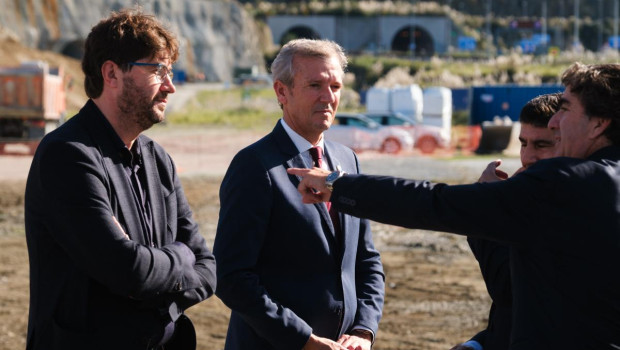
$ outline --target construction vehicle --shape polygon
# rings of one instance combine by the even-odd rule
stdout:
[[[23,62],[18,67],[0,67],[0,154],[15,153],[33,154],[43,136],[58,127],[66,115],[66,96],[63,72],[61,68],[50,68],[47,63],[41,61]]]

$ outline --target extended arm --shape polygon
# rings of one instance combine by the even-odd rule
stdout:
[[[549,173],[527,171],[502,182],[466,185],[449,185],[382,176],[356,175],[346,175],[334,182],[334,193],[329,192],[324,182],[328,172],[317,168],[311,169],[288,169],[289,173],[303,177],[299,189],[305,203],[313,203],[330,200],[338,210],[355,216],[368,218],[376,221],[405,227],[449,232],[491,239],[507,243],[518,243],[531,244],[544,238],[529,234],[541,230],[539,218],[544,211],[538,206],[548,206],[549,194],[556,182],[545,179]]]

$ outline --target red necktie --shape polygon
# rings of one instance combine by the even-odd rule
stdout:
[[[340,241],[341,231],[338,213],[336,210],[331,210],[331,202],[325,202],[326,205],[336,232],[336,236]],[[320,146],[316,146],[309,149],[311,155],[313,160],[313,166],[321,168],[323,160],[323,151]]]
[[[321,147],[320,146],[316,146],[309,149],[309,151],[313,160],[313,166],[321,168],[322,166],[323,155],[323,151]]]

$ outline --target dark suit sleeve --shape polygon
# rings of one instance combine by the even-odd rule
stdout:
[[[172,159],[168,159],[173,177],[177,207],[177,225],[176,242],[181,242],[189,248],[195,259],[193,269],[199,279],[201,286],[198,288],[185,290],[180,293],[175,293],[173,300],[178,304],[181,309],[185,309],[213,295],[216,287],[216,270],[215,257],[208,248],[205,240],[199,231],[198,226],[192,217],[192,212],[186,198],[178,176],[176,174],[174,165]]]
[[[512,298],[509,257],[510,253],[508,247],[500,243],[485,239],[468,237],[468,242],[479,264],[482,275],[488,292],[492,300],[492,304],[489,313],[487,329],[484,330],[475,335],[472,339],[480,343],[483,347],[488,346],[492,348],[499,347],[498,341],[505,340],[501,343],[507,346],[510,335],[511,314]]]
[[[482,349],[484,349],[486,337],[488,332],[486,329],[479,332],[470,339],[477,342],[484,348]]]
[[[355,271],[356,275],[357,312],[354,324],[352,328],[364,328],[372,331],[376,334],[381,317],[383,308],[385,289],[385,278],[379,252],[375,248],[370,228],[370,222],[366,219],[361,219]],[[359,173],[359,163],[357,166]]]
[[[109,197],[110,187],[98,153],[83,144],[50,140],[37,152],[31,172],[28,191],[33,191],[32,200],[40,200],[44,205],[36,206],[42,211],[32,216],[40,217],[55,241],[59,244],[76,266],[80,266],[86,274],[119,295],[128,296],[138,299],[145,299],[164,293],[176,293],[203,287],[204,278],[195,269],[196,258],[189,253],[188,245],[178,242],[164,246],[159,249],[138,244],[128,239],[115,221]],[[185,243],[192,245],[191,239]]]
[[[479,183],[468,185],[454,185],[438,184],[425,181],[416,181],[390,177],[365,175],[346,175],[335,182],[331,201],[338,210],[360,217],[364,217],[376,221],[405,227],[449,232],[494,240],[505,243],[524,244],[535,244],[545,238],[535,234],[541,230],[540,223],[544,221],[542,217],[549,210],[543,205],[549,205],[548,200],[550,191],[545,184],[554,181],[542,181],[526,171],[507,180],[491,183]]]
[[[302,349],[312,332],[311,327],[291,310],[273,298],[262,284],[256,268],[267,235],[273,203],[273,188],[269,172],[260,161],[260,156],[250,149],[246,149],[237,154],[231,163],[221,186],[220,193],[221,206],[220,215],[214,246],[214,252],[218,265],[217,273],[218,283],[216,294],[223,302],[237,314],[262,338],[270,342],[273,347],[279,349]],[[283,176],[287,174],[282,170]]]
[[[501,305],[510,305],[512,300],[511,285],[510,279],[509,248],[502,244],[491,240],[468,237],[468,242],[479,264],[481,272],[487,288],[488,292],[494,303]]]

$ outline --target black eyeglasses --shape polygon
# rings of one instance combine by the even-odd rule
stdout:
[[[162,83],[165,81],[165,77],[168,76],[168,78],[172,81],[174,73],[165,65],[160,63],[133,62],[130,62],[129,65],[134,66],[148,66],[157,67],[155,73],[155,74],[158,80],[158,83]]]

